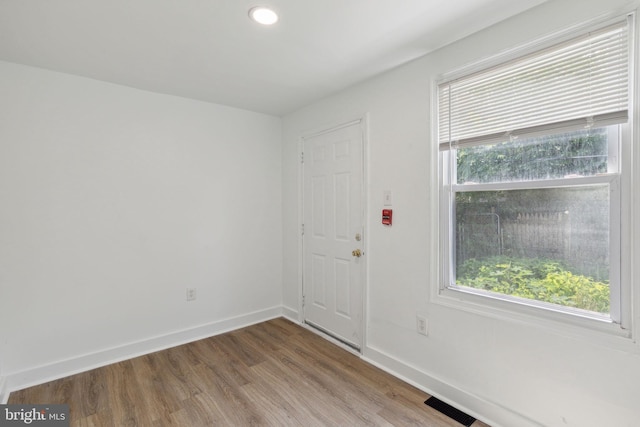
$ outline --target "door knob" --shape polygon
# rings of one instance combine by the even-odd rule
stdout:
[[[358,258],[362,256],[362,253],[360,249],[356,249],[352,251],[352,255],[355,257],[359,257]]]

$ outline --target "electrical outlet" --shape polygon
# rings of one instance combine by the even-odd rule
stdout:
[[[428,321],[426,317],[420,315],[416,315],[416,324],[417,332],[420,334],[427,336],[428,334]]]
[[[196,288],[187,288],[186,291],[186,300],[188,301],[192,301],[196,299]]]

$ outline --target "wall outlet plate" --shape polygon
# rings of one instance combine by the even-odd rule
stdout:
[[[427,336],[428,334],[428,319],[425,317],[421,315],[416,315],[416,328],[418,333]]]
[[[188,301],[192,301],[196,299],[196,288],[187,288],[186,291],[186,300]]]

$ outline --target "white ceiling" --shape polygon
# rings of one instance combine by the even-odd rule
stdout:
[[[282,115],[372,76],[397,66],[541,3],[546,0],[137,0],[0,0],[0,59],[88,77],[152,91],[197,99],[275,115]],[[272,6],[280,15],[280,21],[273,27],[263,27],[248,19],[248,10],[255,4]]]

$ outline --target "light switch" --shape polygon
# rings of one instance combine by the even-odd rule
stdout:
[[[385,190],[383,193],[383,205],[386,206],[391,206],[392,204],[392,194],[390,190]]]

